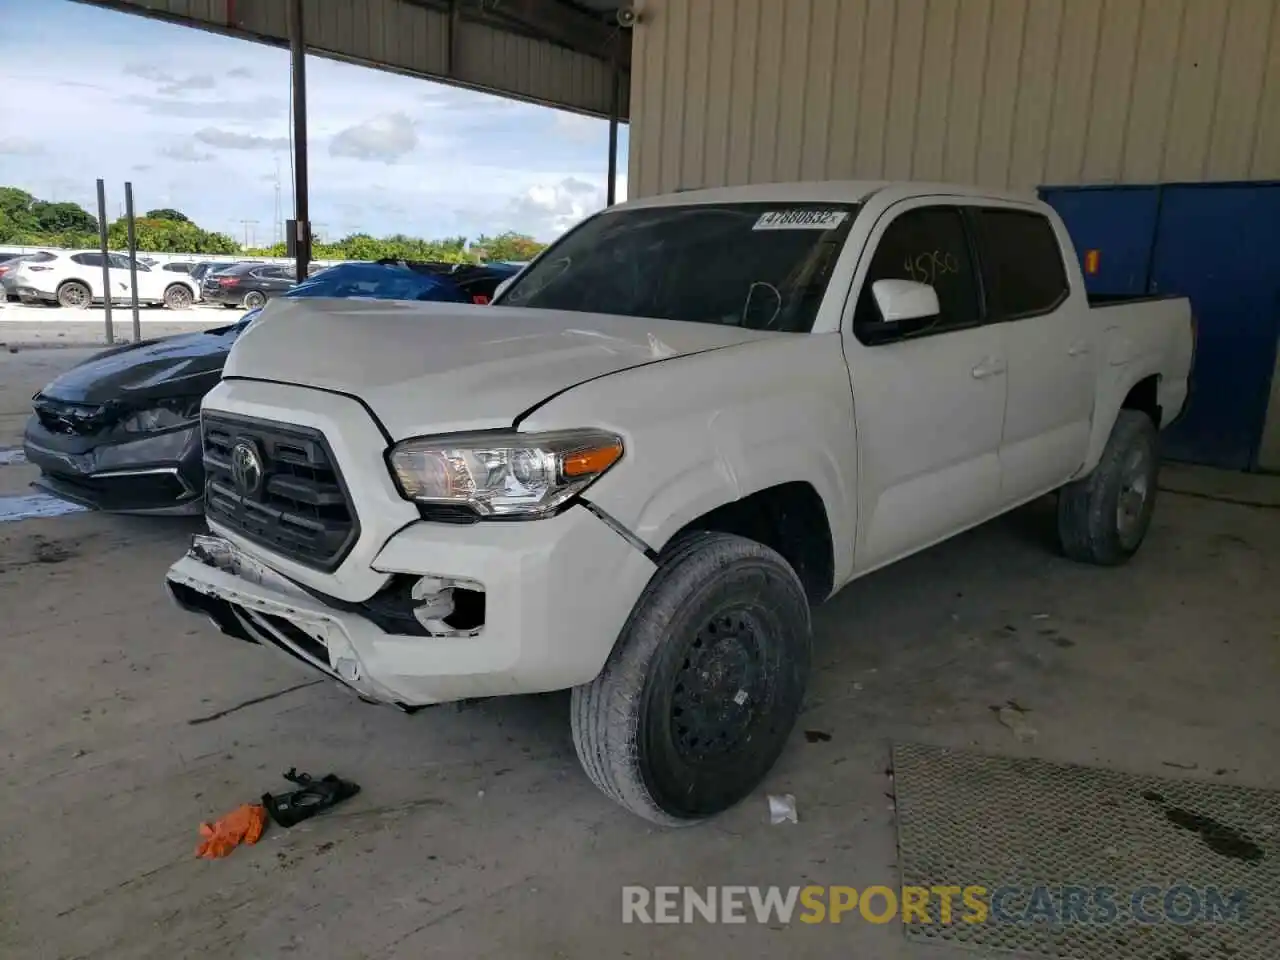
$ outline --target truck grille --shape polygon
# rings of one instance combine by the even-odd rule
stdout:
[[[321,571],[330,571],[340,565],[359,535],[358,519],[331,451],[322,433],[313,429],[253,419],[206,413],[202,417],[202,436],[206,477],[206,513],[211,519],[282,556]]]

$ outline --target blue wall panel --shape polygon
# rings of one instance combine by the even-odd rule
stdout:
[[[1191,401],[1185,416],[1164,435],[1165,456],[1239,469],[1255,467],[1266,414],[1280,328],[1280,184],[1201,184],[1164,187],[1153,261],[1152,291],[1189,296],[1198,322],[1197,356],[1193,372]]]
[[[1280,327],[1280,183],[1208,183],[1141,186],[1043,188],[1040,195],[1061,214],[1083,261],[1089,249],[1099,250],[1098,271],[1085,277],[1089,293],[1120,295],[1165,293],[1189,296],[1198,324],[1198,340],[1190,403],[1182,420],[1164,433],[1164,453],[1172,458],[1238,469],[1255,467],[1265,419]]]
[[[1062,217],[1071,235],[1084,270],[1084,258],[1088,250],[1098,250],[1097,273],[1085,273],[1086,288],[1090,294],[1139,295],[1146,291],[1157,222],[1159,203],[1159,188],[1153,186],[1089,187],[1042,188],[1041,195]]]

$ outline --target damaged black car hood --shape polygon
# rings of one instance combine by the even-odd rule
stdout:
[[[94,356],[54,379],[40,393],[46,398],[77,404],[121,403],[132,406],[138,402],[171,397],[204,395],[218,383],[231,347],[246,325],[239,323],[230,326],[125,345]]]

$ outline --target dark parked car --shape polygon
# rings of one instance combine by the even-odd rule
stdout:
[[[107,511],[127,513],[199,513],[203,495],[204,475],[198,423],[200,400],[218,381],[232,344],[263,309],[253,309],[232,326],[120,346],[99,354],[57,377],[33,398],[34,412],[24,432],[26,458],[42,470],[36,485],[60,498]],[[354,297],[484,303],[516,267],[387,262],[349,263],[322,270],[287,293],[287,297]]]
[[[220,303],[227,307],[252,309],[263,306],[268,300],[288,292],[295,285],[295,268],[291,265],[287,266],[259,263],[237,263],[217,272],[207,274],[202,281],[202,296],[207,302]]]
[[[191,265],[188,272],[192,279],[202,283],[208,274],[217,272],[235,265],[234,263],[217,261],[201,261]]]

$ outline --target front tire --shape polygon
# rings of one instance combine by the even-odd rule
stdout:
[[[754,541],[725,533],[699,532],[682,538],[667,551],[632,612],[601,675],[572,691],[571,722],[576,751],[588,776],[607,796],[643,818],[664,825],[690,824],[719,813],[744,799],[761,781],[781,753],[800,710],[810,663],[811,629],[807,594],[793,569],[776,552]]]
[[[56,292],[56,298],[59,306],[71,309],[86,309],[92,304],[92,294],[90,288],[85,284],[79,281],[72,280],[65,282],[59,286]]]
[[[1113,566],[1126,562],[1137,550],[1145,537],[1155,506],[1158,476],[1158,432],[1152,419],[1144,412],[1123,408],[1119,413],[1099,463],[1089,476],[1068,485],[1059,492],[1058,529],[1063,552],[1071,559],[1092,564]]]

